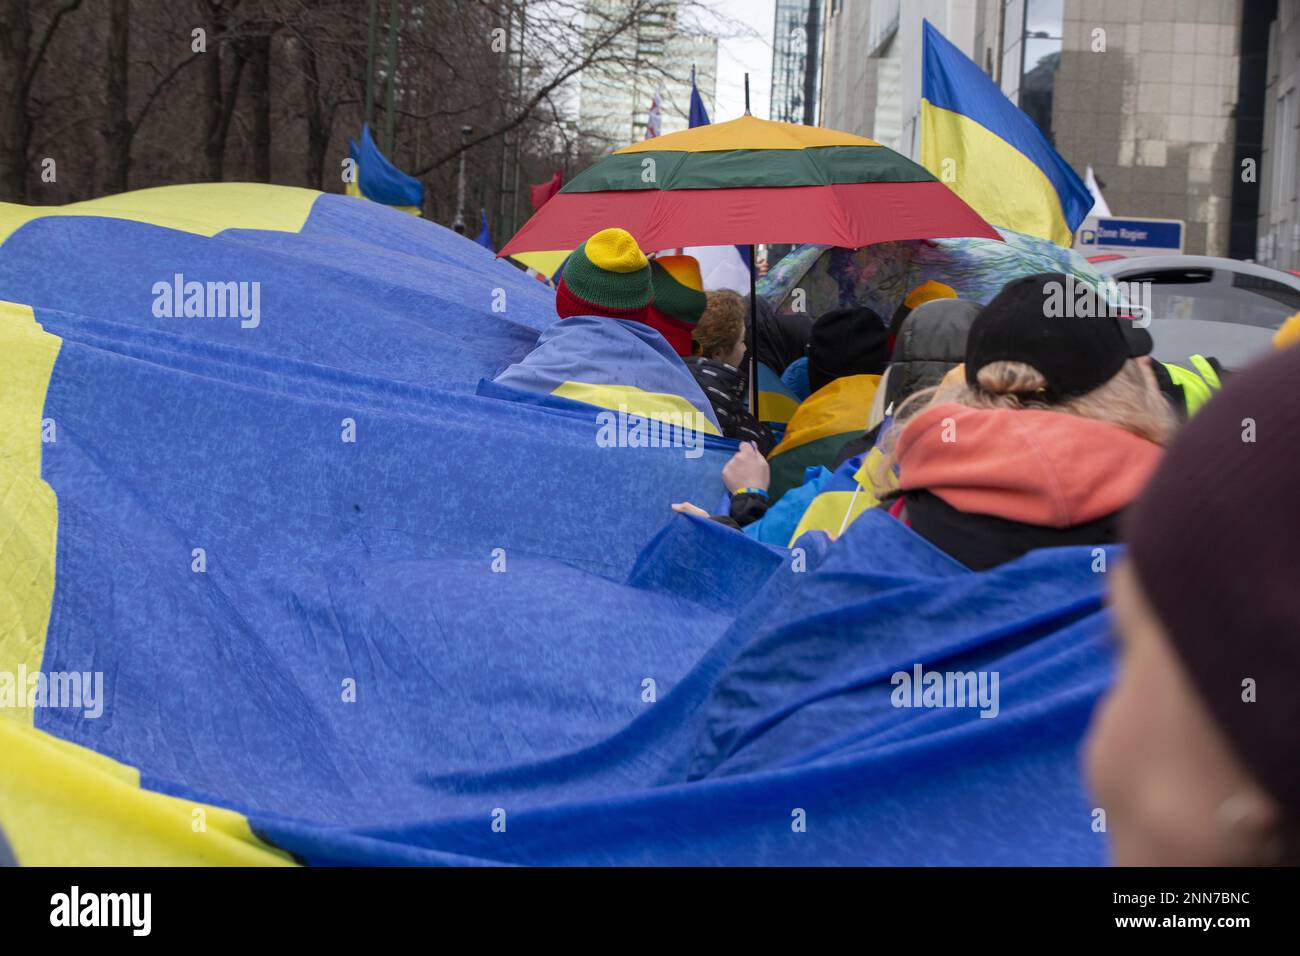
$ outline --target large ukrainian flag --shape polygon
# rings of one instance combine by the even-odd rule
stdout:
[[[926,20],[924,27],[921,164],[939,177],[991,224],[1051,240],[1065,247],[1071,246],[1074,232],[1093,204],[1085,183],[1053,147],[1036,124],[1004,95],[992,79]]]
[[[1078,742],[1111,672],[1103,589],[1087,549],[1048,549],[976,575],[876,508],[846,524],[842,496],[810,509],[809,526],[842,532],[833,547],[809,534],[794,554],[668,508],[673,501],[717,501],[730,443],[708,436],[698,457],[679,447],[603,441],[594,405],[490,382],[506,366],[525,366],[546,382],[542,334],[557,325],[553,294],[463,235],[379,203],[266,184],[210,183],[158,188],[52,208],[0,204],[0,833],[20,865],[204,864],[1071,865],[1103,863],[1106,844],[1084,824],[1092,804],[1079,777]],[[662,399],[690,377],[679,361],[627,336],[615,343],[570,318],[574,350],[552,368],[593,398],[617,385]],[[891,675],[922,667],[1001,674],[1000,720],[968,708],[897,708]],[[795,455],[839,426],[797,423]],[[791,832],[793,806],[816,824]]]

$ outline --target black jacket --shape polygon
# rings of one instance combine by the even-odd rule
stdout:
[[[697,383],[711,403],[724,436],[754,443],[765,457],[774,446],[774,439],[767,427],[753,417],[747,409],[746,376],[744,372],[722,362],[697,356],[685,360]]]
[[[751,493],[735,493],[730,498],[729,511],[728,515],[717,515],[711,516],[712,520],[736,529],[740,529],[762,518],[768,509],[767,498],[762,495]]]
[[[811,317],[805,314],[778,314],[764,298],[759,295],[756,306],[757,324],[755,338],[757,359],[773,370],[779,377],[790,363],[806,355],[813,322]],[[748,323],[748,301],[746,301],[746,318]]]
[[[896,407],[905,399],[916,392],[939,384],[948,371],[963,361],[969,328],[979,310],[974,303],[959,300],[941,299],[925,303],[909,313],[899,329],[888,374],[884,381],[884,408]],[[881,425],[877,425],[864,436],[850,441],[842,448],[834,464],[836,469],[847,460],[870,450],[876,443]]]
[[[924,303],[909,314],[899,330],[889,370],[884,400],[886,408],[925,388],[938,385],[946,373],[964,360],[969,329],[980,308],[975,303],[953,299],[941,299]]]
[[[1120,520],[1122,512],[1116,512],[1091,522],[1064,528],[1043,527],[990,515],[962,512],[929,491],[912,491],[905,494],[905,516],[911,529],[971,570],[981,571],[1003,564],[1036,549],[1080,545],[1104,545],[1120,541]]]

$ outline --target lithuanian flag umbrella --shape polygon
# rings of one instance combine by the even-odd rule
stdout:
[[[955,237],[999,238],[998,233],[953,192],[920,165],[870,139],[829,129],[761,120],[748,115],[732,121],[692,129],[623,147],[575,177],[522,227],[499,254],[572,249],[601,228],[624,227],[647,252],[698,244],[815,243],[853,248],[891,240]]]
[[[777,243],[816,243],[851,248],[887,241],[957,237],[1000,238],[997,232],[951,190],[920,165],[870,139],[834,130],[757,119],[747,113],[739,119],[658,137],[622,148],[576,176],[520,229],[498,255],[572,249],[603,228],[620,227],[631,233],[645,252],[697,245]],[[748,347],[751,411],[757,406],[753,274],[751,254],[751,316]]]

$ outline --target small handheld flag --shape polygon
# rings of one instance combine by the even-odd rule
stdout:
[[[695,69],[693,65],[691,79],[692,83],[688,123],[689,127],[693,128],[706,125],[710,125],[711,121],[701,95],[697,87]]]
[[[481,209],[481,229],[475,240],[480,245],[485,247],[490,251],[495,251],[491,237],[489,224],[485,209]]]
[[[539,209],[557,193],[559,192],[562,186],[562,172],[557,170],[550,179],[543,183],[529,185],[530,199],[535,213]]]
[[[400,170],[381,152],[371,136],[368,123],[363,124],[360,141],[349,140],[349,154],[356,166],[356,179],[347,183],[347,194],[361,197],[419,215],[422,207],[424,190],[422,182]]]
[[[661,118],[661,95],[660,91],[656,91],[647,119],[645,140],[660,136],[662,131]]]

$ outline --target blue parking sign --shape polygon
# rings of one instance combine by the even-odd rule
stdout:
[[[1090,217],[1081,226],[1077,235],[1076,248],[1087,255],[1114,253],[1129,255],[1180,254],[1183,249],[1184,221],[1178,220],[1118,218],[1112,217]]]

